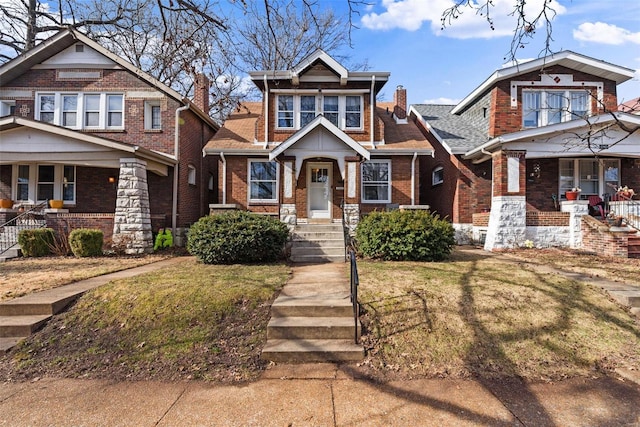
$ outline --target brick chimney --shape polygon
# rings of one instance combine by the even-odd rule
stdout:
[[[209,98],[210,82],[206,75],[202,73],[196,74],[194,85],[194,94],[193,101],[196,106],[201,109],[204,113],[208,114],[210,106],[209,102]]]
[[[393,112],[396,119],[401,121],[406,120],[407,116],[407,110],[406,89],[402,85],[398,85],[394,94],[394,110]]]

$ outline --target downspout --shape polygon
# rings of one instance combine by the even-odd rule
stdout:
[[[372,148],[375,148],[374,127],[375,128],[374,124],[375,94],[374,92],[375,88],[375,79],[376,79],[375,75],[372,75],[371,87],[370,96],[370,139]]]
[[[177,108],[175,112],[174,149],[175,160],[174,173],[173,188],[172,211],[172,234],[175,240],[177,229],[177,217],[178,199],[177,201],[179,182],[179,141],[180,125],[179,121],[181,112],[190,109],[188,102],[186,105]]]
[[[417,152],[414,152],[411,165],[411,204],[415,206],[415,165],[418,154]]]
[[[264,144],[264,148],[267,149],[268,147],[268,136],[269,114],[269,92],[268,87],[267,76],[265,73],[263,77],[264,87],[265,112],[265,117]]]
[[[226,159],[223,152],[221,150],[220,155],[220,157],[222,161],[223,168],[222,173],[222,205],[226,204],[226,182],[227,168],[227,164]]]

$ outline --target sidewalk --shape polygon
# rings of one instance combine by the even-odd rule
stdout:
[[[311,365],[277,365],[266,371],[259,381],[242,385],[224,385],[195,382],[162,383],[156,382],[114,382],[93,380],[45,379],[29,383],[0,384],[0,426],[371,426],[640,426],[640,387],[636,384],[613,379],[577,379],[551,384],[526,384],[517,380],[495,383],[475,381],[431,379],[378,384],[353,377],[347,365],[315,364]]]

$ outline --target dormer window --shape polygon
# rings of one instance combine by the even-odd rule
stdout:
[[[309,123],[317,116],[321,114],[334,125],[343,130],[361,130],[363,126],[363,95],[321,95],[317,94],[285,95],[277,95],[277,129],[300,129]]]
[[[568,121],[588,117],[590,113],[589,93],[585,91],[541,91],[523,90],[522,95],[523,121],[523,127],[528,128],[544,126]]]

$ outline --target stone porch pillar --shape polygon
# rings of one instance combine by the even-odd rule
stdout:
[[[561,201],[561,212],[570,212],[569,233],[569,244],[570,248],[576,249],[582,247],[582,229],[581,231],[582,218],[584,215],[588,215],[588,200],[576,200],[574,201]]]
[[[493,164],[493,178],[492,183],[493,189],[492,202],[486,239],[484,249],[490,251],[517,247],[523,244],[526,239],[526,174],[525,151],[511,151],[503,150],[493,154],[492,160]]]
[[[120,171],[119,175],[113,235],[112,240],[115,247],[122,248],[126,254],[136,254],[151,253],[153,249],[153,242],[146,165],[145,161],[133,158],[122,158],[120,162]]]

